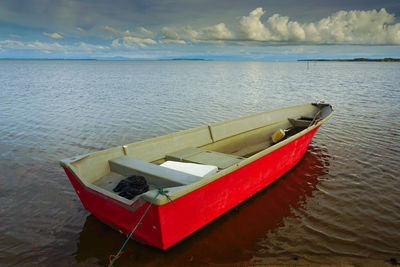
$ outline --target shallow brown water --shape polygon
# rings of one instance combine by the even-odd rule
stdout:
[[[335,115],[317,133],[304,158],[287,174],[270,186],[169,249],[165,252],[130,240],[116,266],[184,266],[189,265],[222,266],[260,264],[292,265],[347,264],[354,265],[383,266],[400,259],[400,126],[398,103],[400,99],[400,63],[314,63],[308,71],[304,62],[104,62],[70,61],[0,61],[0,219],[0,265],[39,266],[70,265],[95,266],[107,264],[109,255],[116,253],[124,241],[124,237],[86,212],[58,163],[60,159],[152,137],[273,108],[309,102],[322,98],[335,105]],[[389,107],[395,107],[384,112],[373,112]]]

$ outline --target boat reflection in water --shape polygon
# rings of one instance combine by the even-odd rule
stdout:
[[[249,261],[257,252],[261,248],[258,244],[270,230],[280,227],[286,217],[294,216],[292,211],[303,206],[307,199],[313,197],[313,191],[317,190],[317,183],[328,174],[331,157],[326,148],[312,142],[302,160],[286,174],[266,188],[201,229],[165,251],[132,241],[124,248],[124,256],[119,258],[119,264],[123,265],[136,264],[140,266],[170,266],[194,264],[228,264]],[[108,263],[108,257],[120,247],[125,237],[103,223],[94,216],[89,215],[79,236],[79,242],[77,247],[76,258],[77,262],[94,262],[102,264]]]

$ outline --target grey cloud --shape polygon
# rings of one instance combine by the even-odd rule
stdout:
[[[147,29],[143,27],[138,27],[137,30],[141,33],[147,36],[152,37],[154,36],[154,33]]]
[[[79,27],[76,27],[76,30],[79,32],[84,34],[85,33],[87,32],[83,29]]]
[[[200,28],[223,22],[227,25],[233,25],[236,17],[242,16],[261,4],[259,0],[249,0],[245,1],[239,0],[205,0],[201,1],[193,0],[112,0],[56,0],[42,0],[38,1],[26,0],[2,0],[0,6],[0,15],[1,21],[9,24],[37,28],[44,29],[48,32],[60,31],[67,32],[74,32],[77,26],[88,31],[96,29],[98,25],[107,25],[117,28],[123,28],[143,26],[154,31],[161,28],[160,25],[167,26],[185,25],[190,22]],[[392,12],[400,14],[400,5],[395,0],[359,0],[355,1],[339,0],[310,0],[299,3],[293,0],[274,1],[268,0],[262,3],[272,13],[284,14],[298,21],[302,20],[306,22],[318,20],[329,15],[333,12],[339,10],[348,10],[371,9],[385,7]]]
[[[177,30],[167,27],[163,27],[161,31],[162,35],[163,35],[163,39],[170,40],[178,40],[180,39],[180,35],[179,35]]]
[[[182,39],[181,38],[177,31],[174,29],[169,28],[167,27],[163,27],[161,30],[161,34],[162,36],[160,40],[160,43],[167,44],[173,43],[174,44],[179,44],[183,45],[186,44],[186,41]]]
[[[9,31],[24,36],[32,36],[32,32],[41,35],[43,31],[50,32],[63,32],[67,36],[77,36],[78,32],[87,34],[88,38],[100,38],[99,25],[108,25],[114,29],[136,29],[134,33],[126,33],[120,36],[129,36],[139,38],[150,38],[154,40],[159,37],[162,42],[173,42],[177,43],[230,41],[234,42],[246,40],[250,41],[295,42],[327,43],[398,44],[398,26],[393,21],[379,24],[380,16],[389,18],[392,14],[376,11],[377,15],[371,13],[373,8],[385,7],[392,12],[399,14],[400,6],[396,1],[390,0],[373,1],[317,0],[304,1],[300,4],[293,0],[284,0],[277,2],[267,1],[262,3],[270,12],[266,12],[261,8],[249,12],[261,3],[257,0],[242,1],[238,0],[205,1],[187,0],[169,0],[165,1],[153,0],[116,0],[112,2],[108,0],[61,0],[57,1],[45,0],[38,1],[20,0],[3,0],[0,6],[0,17],[2,22],[16,27],[19,31]],[[164,25],[178,33],[179,39],[166,37],[161,29]],[[372,27],[366,31],[361,24],[351,19],[352,15]],[[331,13],[337,10],[348,10],[343,13]],[[355,11],[361,8],[370,9],[367,11]],[[378,21],[373,21],[372,17]]]

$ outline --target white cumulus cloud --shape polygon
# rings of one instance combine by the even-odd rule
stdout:
[[[149,37],[155,35],[151,32],[143,27],[136,28],[141,33],[132,32],[128,30],[124,31],[120,31],[113,28],[109,26],[105,26],[100,28],[104,31],[119,37],[113,40],[111,46],[115,48],[126,48],[130,49],[138,46],[144,48],[148,45],[153,45],[158,43],[155,40]]]
[[[0,41],[0,48],[3,48],[19,50],[30,50],[53,51],[66,51],[64,52],[73,51],[83,51],[106,50],[110,48],[107,46],[98,45],[90,44],[83,42],[76,43],[71,45],[64,45],[57,42],[39,42],[41,41],[26,42],[11,40]]]
[[[201,39],[210,40],[210,39],[215,40],[227,40],[232,39],[234,38],[234,34],[228,29],[224,23],[219,23],[219,24],[208,27],[206,27],[201,30],[202,34]]]
[[[147,44],[156,44],[157,42],[150,38],[141,38],[130,36],[125,36],[121,38],[118,38],[112,41],[112,47],[117,48],[134,48],[137,46],[144,48],[145,48]]]
[[[62,35],[56,32],[54,33],[47,33],[45,32],[42,34],[53,39],[62,39],[63,37]]]
[[[291,21],[289,17],[278,14],[271,15],[264,23],[261,19],[265,12],[262,8],[257,8],[248,15],[241,18],[240,23],[241,34],[246,40],[267,41],[291,41],[326,44],[339,44],[343,43],[352,44],[400,44],[400,23],[393,24],[395,19],[394,15],[389,13],[383,8],[379,11],[374,10],[362,11],[355,10],[351,11],[340,11],[318,21],[309,23],[301,23],[297,21]]]
[[[186,44],[185,40],[196,43],[198,42],[207,43],[217,43],[226,40],[231,40],[235,38],[235,35],[228,29],[224,23],[220,23],[215,25],[207,27],[202,28],[198,30],[194,30],[191,26],[187,26],[179,29],[167,27],[163,27],[161,31],[162,36],[161,41],[163,43],[169,43]]]
[[[259,41],[266,40],[270,39],[271,34],[270,32],[261,21],[260,18],[264,15],[265,11],[264,12],[262,8],[258,8],[252,11],[251,11],[249,15],[247,16],[242,17],[240,21],[240,26],[242,31],[247,38],[251,40],[255,40]]]
[[[195,43],[199,42],[208,43],[218,43],[229,41],[233,44],[244,44],[249,41],[321,44],[368,44],[372,45],[387,44],[400,44],[400,23],[395,23],[395,15],[387,12],[386,9],[361,11],[357,10],[347,11],[339,11],[329,16],[318,21],[306,23],[290,19],[289,17],[278,14],[274,14],[265,18],[265,11],[260,6],[238,20],[238,24],[228,26],[222,22],[218,24],[198,29],[194,29],[190,26],[177,28],[163,27],[161,31],[161,38],[162,42],[186,43],[188,41]]]

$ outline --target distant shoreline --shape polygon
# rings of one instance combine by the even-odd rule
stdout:
[[[352,59],[302,59],[297,61],[323,61],[340,62],[400,62],[400,58],[382,58],[378,59],[362,58],[356,58]]]
[[[0,58],[0,60],[25,60],[44,61],[48,60],[53,61],[254,61],[277,62],[324,62],[400,62],[400,58],[380,58],[376,59],[370,58],[364,58],[342,59],[301,59],[281,60],[277,60],[271,59],[267,60],[247,59],[222,59],[218,58],[214,59],[202,58],[157,58],[153,59],[149,58],[145,58],[141,59],[137,58],[123,58],[117,57],[115,58],[60,58]]]
[[[66,61],[214,61],[214,59],[192,58],[154,58],[156,59],[146,58],[142,59],[138,58],[0,58],[0,60],[35,60],[42,61],[40,60],[47,61],[45,60]],[[237,60],[233,60],[231,61],[235,61]]]

